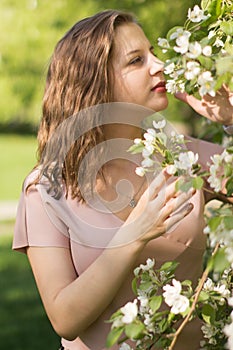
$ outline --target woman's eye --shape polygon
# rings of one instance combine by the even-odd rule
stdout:
[[[130,65],[132,65],[143,62],[143,58],[139,56],[136,57],[129,62]]]
[[[157,57],[157,55],[154,51],[154,50],[155,49],[151,50],[151,54],[156,57]]]

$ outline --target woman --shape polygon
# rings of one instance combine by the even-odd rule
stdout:
[[[174,259],[180,262],[177,278],[188,278],[196,282],[201,273],[205,239],[202,233],[204,223],[203,218],[204,195],[200,192],[176,193],[175,182],[162,170],[155,179],[142,179],[134,173],[140,159],[133,160],[124,152],[131,141],[141,135],[141,122],[143,117],[166,108],[168,104],[163,73],[163,65],[153,53],[153,48],[140,27],[131,15],[110,9],[76,23],[57,44],[49,67],[43,105],[43,115],[38,135],[39,145],[39,160],[37,168],[42,168],[44,182],[40,183],[37,169],[26,179],[17,215],[13,248],[27,253],[45,309],[55,330],[62,338],[62,348],[73,350],[104,349],[110,325],[105,322],[115,310],[132,298],[131,283],[133,269],[149,257],[155,257],[158,266],[165,261]],[[199,349],[199,325],[191,324],[184,331],[177,344],[176,349]],[[205,163],[211,153],[216,153],[216,147],[208,146],[205,154],[200,155],[200,161]],[[112,103],[114,107],[110,112],[106,103]],[[122,102],[124,111],[123,116],[119,111]],[[110,146],[117,140],[117,147]],[[107,119],[103,121],[103,110]]]

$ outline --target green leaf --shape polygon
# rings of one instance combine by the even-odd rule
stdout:
[[[151,309],[152,309],[153,312],[155,312],[160,308],[162,301],[162,296],[153,296],[150,300],[149,304]]]
[[[232,21],[222,21],[220,25],[221,30],[227,34],[225,35],[233,35],[233,25]]]
[[[233,154],[233,146],[229,147],[226,149],[228,153]]]
[[[184,192],[188,192],[191,187],[192,189],[192,180],[184,182],[179,185],[177,186],[179,186],[178,189]]]
[[[228,195],[229,197],[233,195],[233,176],[231,176],[228,180],[226,184],[227,193],[227,197]]]
[[[211,70],[213,66],[214,62],[213,61],[210,57],[205,57],[207,56],[200,55],[199,57],[198,55],[198,59],[200,63],[200,64],[208,70]]]
[[[171,34],[175,33],[177,30],[177,29],[181,28],[179,29],[183,29],[183,27],[181,26],[175,26],[169,30],[166,37],[168,41],[172,40],[170,38]]]
[[[203,291],[201,291],[198,298],[198,301],[201,302],[207,301],[209,298],[209,294],[207,292]]]
[[[142,144],[135,144],[131,146],[128,150],[128,152],[131,152],[133,154],[141,153],[144,148],[144,145]]]
[[[108,321],[105,322],[112,322],[117,318],[121,316],[122,316],[122,314],[121,310],[117,310],[116,312],[112,314],[110,320]]]
[[[220,272],[220,273],[224,271],[224,270],[230,266],[230,264],[226,256],[224,248],[220,248],[222,249],[219,249],[215,256],[213,258],[213,270],[216,272]]]
[[[227,57],[223,57],[216,60],[216,71],[219,76],[227,72],[231,73],[232,75],[233,67],[233,57],[229,56],[225,56]]]
[[[172,154],[169,150],[165,150],[165,159],[167,164],[169,164],[173,163],[173,158]]]
[[[134,294],[137,295],[137,278],[134,278],[132,281],[132,289]]]
[[[106,342],[106,347],[109,348],[113,346],[117,341],[123,332],[124,328],[125,327],[121,327],[119,328],[115,328],[110,331],[107,337]]]
[[[144,291],[150,288],[151,286],[151,281],[147,282],[142,282],[139,287],[139,289]]]
[[[184,280],[183,282],[182,280],[182,284],[181,282],[182,286],[186,286],[190,287],[192,285],[192,281],[188,280]]]
[[[221,10],[222,0],[212,0],[208,2],[206,10],[211,14],[211,16],[215,17],[219,17],[221,13]]]
[[[228,42],[228,40],[225,44],[224,48],[229,55],[232,56],[233,54],[233,46],[232,42]]]
[[[226,229],[229,230],[233,229],[233,216],[225,216],[223,219],[224,224]]]
[[[228,84],[227,84],[231,92],[232,90],[233,92],[233,76]]]
[[[209,226],[211,231],[215,231],[220,224],[222,220],[222,218],[220,217],[215,217],[211,218],[208,222],[208,226]]]
[[[232,73],[228,72],[225,72],[225,73],[221,75],[218,77],[217,78],[215,85],[215,91],[219,90],[222,86],[224,84],[229,85],[230,79],[231,81]]]
[[[179,264],[179,262],[173,261],[168,262],[170,261],[166,262],[161,266],[159,270],[161,271],[165,271],[174,272],[177,267]]]
[[[192,179],[192,185],[195,189],[199,190],[203,187],[204,183],[204,180],[199,176],[198,176]]]
[[[145,328],[145,326],[142,322],[138,322],[138,323],[127,324],[125,327],[125,332],[126,336],[130,339],[137,339],[141,337],[142,333]]]
[[[163,319],[159,322],[158,323],[158,327],[159,325],[160,332],[163,332],[161,333],[165,332],[169,325],[167,319],[165,318]]]
[[[215,309],[211,306],[211,305],[207,304],[203,306],[201,314],[202,314],[202,317],[205,322],[209,324],[213,323],[215,321],[216,315]]]

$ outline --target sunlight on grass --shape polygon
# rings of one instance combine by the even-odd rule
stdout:
[[[35,164],[36,162],[36,149],[37,145],[36,138],[31,136],[7,135],[0,135],[0,162],[1,166],[0,179],[0,200],[11,200],[18,199],[21,191],[23,181],[26,176]]]
[[[53,349],[55,350],[59,348],[59,338],[53,330],[46,316],[39,296],[35,284],[26,255],[15,252],[11,250],[12,239],[12,235],[6,232],[12,232],[12,222],[4,235],[0,235],[0,271],[1,277],[0,300],[0,335],[1,343],[0,347],[3,349],[20,350],[49,350]]]

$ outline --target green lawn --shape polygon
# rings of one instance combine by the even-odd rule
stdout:
[[[59,347],[59,338],[53,330],[46,316],[38,294],[32,274],[27,259],[25,255],[11,250],[12,239],[12,235],[0,233],[0,238],[0,326],[0,349],[21,350],[57,350]],[[12,232],[12,227],[13,223],[0,223],[0,227],[8,232]]]
[[[30,136],[8,135],[0,134],[0,162],[1,166],[0,177],[0,200],[13,200],[18,199],[21,189],[23,181],[25,177],[35,164],[36,160],[36,154],[37,142],[35,137]]]

